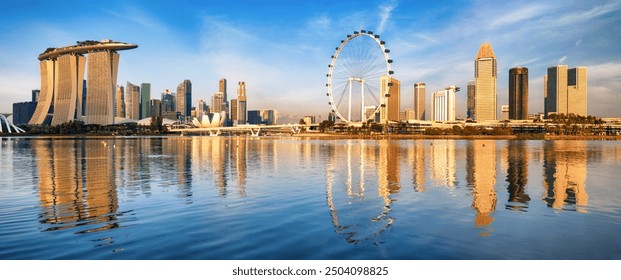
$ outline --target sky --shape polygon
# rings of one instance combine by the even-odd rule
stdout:
[[[0,8],[0,112],[12,112],[12,103],[29,101],[32,89],[40,89],[40,76],[37,56],[48,48],[74,45],[76,41],[109,39],[139,45],[137,49],[121,51],[117,85],[151,83],[151,98],[158,98],[167,89],[174,91],[183,80],[190,79],[193,86],[193,107],[199,99],[209,100],[218,89],[218,79],[227,78],[229,99],[236,97],[237,81],[246,81],[249,110],[273,109],[278,111],[282,122],[299,120],[303,116],[314,115],[324,120],[331,109],[326,94],[326,75],[331,58],[340,42],[355,31],[363,29],[380,34],[390,52],[395,78],[401,81],[401,111],[413,107],[413,86],[415,82],[426,82],[428,107],[431,92],[442,90],[451,84],[463,88],[457,95],[457,115],[464,117],[466,113],[466,84],[474,78],[474,60],[481,43],[491,43],[498,65],[497,95],[498,106],[508,104],[508,72],[511,67],[521,66],[529,68],[529,113],[543,112],[543,79],[548,67],[555,65],[583,66],[588,68],[588,114],[603,117],[621,117],[621,53],[621,1],[414,1],[382,0],[360,1],[272,1],[127,1],[121,0],[99,1],[39,1],[1,0]]]

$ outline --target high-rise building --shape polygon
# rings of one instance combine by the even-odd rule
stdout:
[[[548,68],[547,74],[544,78],[544,96],[545,104],[544,108],[546,117],[552,114],[574,114],[583,116],[587,116],[587,67],[577,67],[568,69],[566,65],[558,65]]]
[[[211,113],[220,113],[224,110],[223,105],[224,94],[221,92],[216,92],[212,97],[211,104],[212,102],[211,109]]]
[[[141,92],[140,93],[141,98],[140,115],[140,119],[151,117],[150,109],[151,107],[150,100],[151,96],[151,84],[149,83],[142,83],[140,87]]]
[[[126,89],[126,118],[134,120],[140,120],[140,113],[139,115],[140,109],[140,87],[129,82],[127,82]]]
[[[475,90],[474,111],[473,118],[478,121],[489,120],[496,120],[497,101],[496,87],[497,75],[497,61],[490,43],[483,43],[481,46],[475,59]]]
[[[207,115],[210,111],[209,110],[209,106],[205,103],[203,99],[198,99],[197,101],[196,114],[198,119],[201,120],[201,119],[203,115]]]
[[[276,123],[276,114],[274,110],[264,110],[261,112],[262,120],[262,121],[268,125],[275,125]]]
[[[260,110],[249,110],[247,111],[248,117],[248,124],[260,124],[261,122],[261,114]]]
[[[191,81],[186,79],[181,83],[177,86],[176,101],[176,109],[181,115],[183,119],[190,116],[191,107],[192,87]]]
[[[434,92],[432,95],[431,114],[431,121],[455,121],[456,117],[455,98],[455,93],[461,89],[455,86],[450,86],[445,89],[446,90]]]
[[[516,120],[526,120],[528,117],[528,69],[524,67],[517,67],[509,69],[509,119]]]
[[[225,111],[228,116],[230,114],[229,110],[229,106],[227,88],[227,79],[223,78],[219,80],[218,92],[220,92],[224,95],[222,97],[222,101],[221,110],[217,112],[224,111]]]
[[[423,82],[419,82],[414,84],[414,119],[419,120],[425,120],[426,118],[425,114],[426,112],[426,106],[425,102],[426,102],[425,98],[426,94],[426,84]]]
[[[231,120],[234,124],[238,124],[238,100],[236,99],[232,99],[230,103],[231,109],[230,108],[231,114]]]
[[[162,116],[162,105],[161,100],[155,99],[151,99],[153,100],[150,100],[150,110],[151,116],[149,117],[155,117]]]
[[[380,122],[384,123],[389,121],[398,122],[400,119],[400,81],[396,79],[389,76],[382,76],[380,79],[380,94],[385,94],[385,98],[386,102],[380,109]]]
[[[240,81],[238,84],[237,99],[237,109],[236,113],[238,122],[238,124],[246,124],[247,122],[247,105],[246,86],[244,81]]]
[[[40,125],[48,122],[48,114],[52,114],[50,124],[55,125],[77,119],[81,119],[83,115],[86,122],[106,125],[114,122],[114,108],[116,88],[116,79],[119,55],[115,50],[120,50],[136,48],[137,45],[127,44],[105,40],[101,42],[95,41],[80,41],[77,45],[58,48],[49,48],[43,53],[39,55],[41,79],[41,90],[35,111],[28,124]],[[89,93],[83,101],[85,63],[88,68],[87,73],[88,77],[86,87]],[[87,59],[81,55],[88,53]]]
[[[40,92],[40,90],[32,90],[32,97],[31,101],[25,102],[13,103],[13,124],[18,125],[24,124],[28,124],[34,113],[36,108]]]
[[[117,85],[116,90],[116,94],[115,107],[114,112],[115,110],[115,117],[125,118],[126,116],[126,110],[125,95],[125,91],[123,86]]]
[[[467,112],[466,114],[468,119],[473,119],[474,117],[475,96],[476,90],[475,82],[473,81],[469,81],[467,85]]]
[[[88,93],[86,103],[85,121],[89,124],[96,124],[105,125],[114,124],[114,96],[118,70],[119,54],[114,51],[101,51],[88,54],[87,69],[87,85]]]

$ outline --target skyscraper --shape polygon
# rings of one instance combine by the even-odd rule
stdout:
[[[192,86],[191,81],[186,79],[181,83],[177,86],[176,105],[176,109],[181,115],[183,119],[190,116],[191,108]]]
[[[475,97],[476,89],[475,82],[473,81],[469,81],[467,85],[467,118],[472,119],[474,119],[474,115]]]
[[[216,92],[212,97],[211,104],[212,102],[211,109],[211,113],[220,113],[224,110],[223,105],[224,94],[221,92]]]
[[[524,120],[528,119],[528,69],[524,67],[516,67],[509,70],[509,119],[516,120]]]
[[[53,112],[50,124],[55,125],[82,118],[82,112],[87,123],[110,124],[114,122],[114,108],[116,88],[116,79],[119,55],[115,50],[120,50],[136,48],[137,45],[128,44],[106,40],[100,41],[80,41],[77,45],[58,48],[49,48],[43,53],[39,55],[41,79],[41,91],[35,111],[28,124],[40,125],[45,123],[49,113]],[[90,94],[83,101],[85,62],[88,69],[87,73],[88,77],[86,87]],[[89,53],[86,59],[81,55]]]
[[[474,119],[478,121],[487,120],[496,120],[497,97],[496,91],[497,71],[497,62],[490,43],[483,43],[481,46],[475,59],[475,82]]]
[[[141,93],[140,91],[141,100],[140,115],[140,119],[151,117],[150,107],[151,109],[150,98],[151,87],[150,83],[142,83],[140,87]]]
[[[232,99],[230,103],[231,109],[230,108],[231,113],[231,117],[230,115],[231,121],[235,124],[233,125],[238,124],[238,100],[236,99]]]
[[[455,99],[455,92],[459,91],[459,87],[454,86],[450,86],[445,89],[446,90],[434,92],[432,95],[431,114],[431,121],[455,121],[456,116]]]
[[[387,98],[386,99],[386,104],[380,108],[380,122],[385,123],[383,122],[391,121],[398,122],[400,119],[400,81],[396,79],[389,76],[382,76],[380,79],[380,94],[385,94]]]
[[[426,93],[426,84],[423,82],[419,82],[414,84],[414,105],[415,119],[418,120],[425,120],[426,118],[425,114],[426,112],[426,101],[425,97]]]
[[[583,116],[587,116],[587,67],[579,67],[568,69],[566,65],[556,65],[558,66],[549,67],[547,73],[548,75],[544,77],[544,96],[545,104],[544,108],[546,117],[552,114],[575,114]]]
[[[126,113],[125,92],[125,88],[122,86],[117,85],[116,90],[115,112],[116,117],[124,118],[126,117]]]
[[[140,120],[140,114],[139,116],[140,106],[140,87],[129,82],[127,82],[126,89],[126,118],[134,120]]]
[[[245,82],[241,80],[238,84],[237,97],[237,116],[238,124],[246,124],[247,122],[247,102],[246,89]]]
[[[118,71],[119,54],[111,50],[88,53],[87,70],[87,85],[88,93],[86,103],[85,121],[89,124],[96,124],[105,125],[114,124],[114,95]]]

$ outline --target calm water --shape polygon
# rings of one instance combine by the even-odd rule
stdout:
[[[210,137],[60,138],[10,138],[2,137],[0,151],[0,259],[621,259],[621,142],[589,141],[404,140],[301,140],[293,138]]]

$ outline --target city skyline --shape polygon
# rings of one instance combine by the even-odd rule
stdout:
[[[448,6],[441,3],[409,3],[401,1],[374,1],[365,6],[344,3],[310,2],[293,5],[281,4],[255,6],[240,1],[221,6],[216,3],[187,3],[172,10],[162,2],[143,4],[111,1],[110,5],[100,6],[95,3],[81,3],[83,13],[69,14],[63,11],[67,4],[54,5],[49,11],[35,11],[20,3],[2,3],[0,13],[6,22],[0,29],[5,38],[0,44],[0,98],[9,101],[0,105],[0,112],[11,112],[11,104],[28,100],[31,91],[41,86],[36,56],[48,47],[66,46],[78,40],[110,38],[139,44],[141,48],[123,54],[117,80],[151,83],[152,92],[157,93],[176,86],[180,80],[188,79],[193,82],[192,106],[197,106],[197,99],[208,100],[217,89],[214,83],[223,77],[233,82],[246,81],[253,96],[252,108],[273,108],[295,120],[307,115],[316,115],[326,120],[330,108],[325,97],[325,67],[339,41],[355,30],[366,29],[381,35],[391,53],[395,78],[401,81],[401,111],[413,108],[412,92],[415,82],[425,82],[429,93],[440,90],[451,83],[464,88],[472,77],[472,56],[482,42],[491,42],[498,61],[497,100],[499,117],[501,104],[508,104],[508,70],[519,65],[529,68],[529,114],[544,112],[543,77],[549,67],[560,64],[583,66],[589,68],[588,113],[601,117],[619,117],[616,108],[620,102],[613,102],[617,89],[621,87],[621,59],[616,46],[621,37],[612,27],[620,22],[621,4],[611,1],[584,2],[510,3],[460,2]],[[466,93],[456,95],[457,116],[466,117]]]

